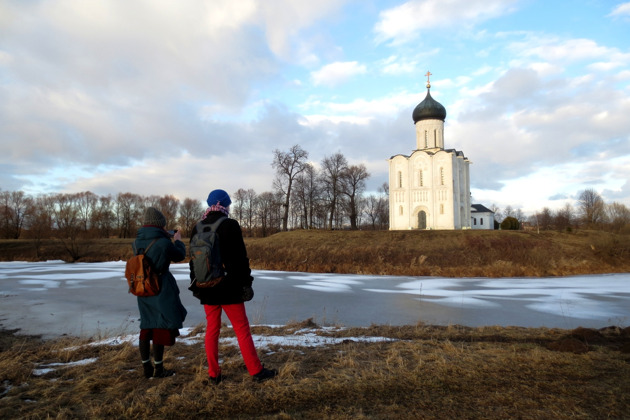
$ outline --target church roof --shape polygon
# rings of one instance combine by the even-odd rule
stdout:
[[[444,106],[437,101],[432,98],[430,94],[430,84],[427,84],[427,94],[425,98],[422,102],[417,105],[413,112],[412,116],[414,124],[422,120],[432,119],[436,119],[444,121],[446,117],[446,110]]]
[[[494,213],[494,212],[483,205],[479,204],[473,204],[471,205],[472,209],[472,212],[489,213]]]

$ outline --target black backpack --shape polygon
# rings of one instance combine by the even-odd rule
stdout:
[[[219,236],[216,231],[219,226],[227,217],[223,216],[208,226],[199,221],[196,226],[197,233],[192,238],[190,242],[190,257],[194,272],[196,286],[200,288],[214,287],[224,278],[225,272],[220,253]],[[209,228],[207,231],[203,230]]]

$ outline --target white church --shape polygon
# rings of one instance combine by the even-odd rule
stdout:
[[[493,229],[494,223],[487,220],[484,226],[476,223],[473,228],[471,211],[476,212],[471,205],[469,163],[463,152],[452,149],[444,149],[444,123],[446,116],[446,108],[431,97],[429,77],[431,73],[427,71],[427,93],[425,99],[417,105],[412,114],[416,133],[416,149],[408,156],[400,154],[393,156],[389,159],[389,202],[390,230],[429,229]]]

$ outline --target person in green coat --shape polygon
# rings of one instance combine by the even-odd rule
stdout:
[[[164,346],[173,346],[188,312],[180,300],[180,293],[174,276],[170,273],[169,268],[171,262],[181,262],[186,256],[186,246],[181,240],[181,233],[175,232],[171,240],[171,234],[165,230],[166,220],[163,214],[154,207],[148,207],[144,214],[143,225],[138,231],[136,239],[133,244],[134,255],[146,249],[146,254],[150,259],[154,268],[159,274],[160,292],[156,296],[144,297],[137,297],[137,301],[141,319],[140,328],[139,347],[144,376],[148,378],[153,377],[165,377],[173,375],[174,371],[165,369],[163,364]],[[153,354],[154,364],[151,363],[151,340],[153,344]]]

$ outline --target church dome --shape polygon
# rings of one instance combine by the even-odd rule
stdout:
[[[417,105],[413,112],[412,116],[414,124],[422,120],[432,119],[436,119],[444,121],[446,117],[446,110],[444,106],[432,98],[430,94],[430,85],[427,85],[427,94],[425,98],[422,102]]]

